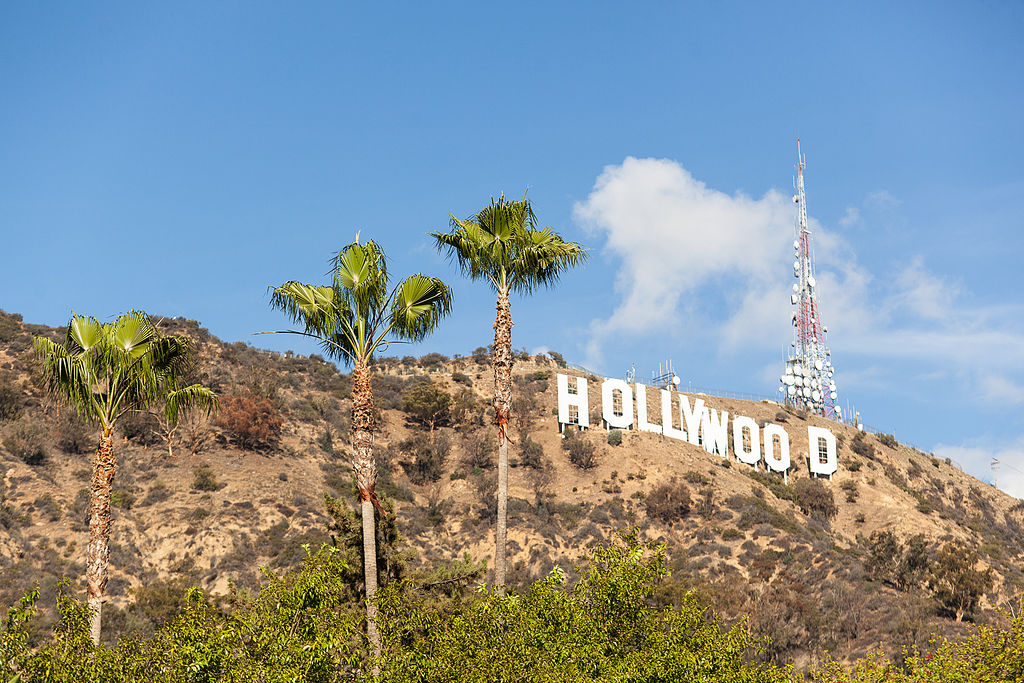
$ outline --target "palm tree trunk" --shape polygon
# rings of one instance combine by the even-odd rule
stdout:
[[[367,634],[374,663],[374,677],[378,674],[377,665],[381,651],[380,635],[377,625],[377,609],[375,601],[377,586],[376,546],[374,505],[376,501],[374,490],[377,471],[372,450],[373,428],[373,403],[369,369],[365,360],[359,359],[353,367],[353,406],[352,411],[353,465],[357,486],[360,493],[363,537],[364,576],[367,604]]]
[[[494,398],[495,422],[498,427],[498,473],[495,572],[495,588],[503,594],[506,584],[507,501],[508,497],[508,442],[507,431],[511,413],[512,395],[512,373],[513,359],[511,345],[511,331],[513,323],[510,311],[510,303],[507,291],[500,289],[496,305],[497,312],[494,326],[493,365],[495,394]]]
[[[116,469],[116,459],[113,453],[113,436],[108,428],[102,433],[94,458],[94,466],[91,484],[91,500],[90,537],[87,553],[86,579],[87,583],[87,602],[90,609],[90,627],[93,644],[98,645],[100,640],[102,607],[108,578],[109,538],[111,521],[110,513],[112,482]]]

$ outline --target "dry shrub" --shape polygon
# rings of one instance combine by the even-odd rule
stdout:
[[[684,483],[673,477],[669,482],[659,485],[649,492],[644,500],[648,516],[653,519],[671,524],[682,519],[689,512],[691,505],[690,493],[688,488]]]
[[[279,440],[283,426],[283,419],[276,405],[268,398],[255,399],[249,396],[227,395],[220,399],[220,407],[215,423],[228,434],[230,440],[243,450],[260,450],[273,448]]]

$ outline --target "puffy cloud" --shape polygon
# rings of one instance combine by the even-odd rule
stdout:
[[[753,282],[763,285],[777,279],[780,266],[785,263],[786,245],[792,238],[793,214],[789,199],[772,190],[759,199],[716,191],[697,179],[676,162],[662,159],[640,159],[629,157],[621,165],[605,167],[587,200],[575,204],[574,217],[591,233],[605,238],[605,253],[621,261],[615,285],[621,300],[608,318],[592,322],[591,362],[595,362],[604,337],[621,332],[645,333],[662,327],[679,306],[681,297],[718,276],[743,283],[743,291]]]
[[[603,348],[611,336],[641,336],[666,330],[686,306],[689,320],[699,319],[701,331],[721,351],[776,350],[791,337],[788,264],[792,258],[794,208],[789,198],[774,190],[757,199],[738,193],[733,196],[706,186],[674,160],[629,158],[619,165],[605,167],[586,200],[574,205],[575,218],[593,235],[605,238],[604,253],[619,265],[616,280],[617,303],[608,317],[591,321],[586,362],[600,364]],[[930,272],[919,256],[896,273],[877,278],[859,262],[852,246],[836,233],[811,220],[822,320],[830,329],[830,347],[841,355],[899,362],[911,360],[931,370],[946,371],[979,399],[1013,405],[1024,403],[1024,315],[1012,306],[977,308],[962,304],[962,287]],[[866,198],[865,207],[893,209],[901,202],[883,189]],[[842,383],[859,381],[856,370],[839,365]],[[701,310],[701,301],[714,301],[716,310]],[[996,359],[1001,375],[991,373]],[[858,210],[846,214],[860,221]]]

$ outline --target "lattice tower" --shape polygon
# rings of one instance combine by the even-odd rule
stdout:
[[[807,408],[815,413],[834,420],[841,420],[841,410],[837,403],[837,393],[830,351],[826,345],[827,329],[821,322],[817,300],[817,287],[811,242],[811,233],[808,227],[803,171],[805,166],[798,139],[798,174],[796,184],[797,193],[792,199],[797,206],[796,237],[793,243],[795,253],[794,270],[795,283],[792,288],[791,301],[794,308],[791,319],[794,326],[794,339],[789,357],[785,362],[785,373],[781,377],[780,391],[787,403]]]

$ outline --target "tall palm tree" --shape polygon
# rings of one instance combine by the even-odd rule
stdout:
[[[163,405],[165,420],[173,426],[184,410],[196,407],[213,409],[218,399],[211,390],[197,383],[179,388],[180,380],[192,365],[192,342],[186,337],[160,335],[152,320],[143,312],[133,310],[120,316],[112,323],[101,324],[93,317],[72,315],[63,343],[37,336],[33,340],[35,353],[42,365],[43,376],[50,393],[62,400],[84,418],[101,428],[101,436],[94,456],[90,506],[90,536],[87,554],[87,599],[91,614],[91,633],[94,644],[99,642],[108,566],[112,483],[117,463],[113,450],[113,428],[124,414],[145,411],[153,405]]]
[[[361,501],[365,587],[367,602],[367,633],[375,658],[379,658],[381,645],[376,617],[377,609],[374,599],[377,588],[376,548],[374,506],[382,511],[374,491],[377,471],[373,455],[374,412],[369,364],[375,352],[399,341],[419,341],[426,337],[451,310],[451,289],[439,279],[419,274],[411,275],[389,291],[386,259],[383,251],[374,241],[356,241],[343,248],[332,260],[334,269],[331,286],[317,286],[290,280],[272,291],[271,305],[289,315],[293,322],[302,325],[303,331],[281,331],[318,339],[326,354],[352,366],[353,394],[352,419],[352,464]]]
[[[457,261],[463,273],[472,279],[486,281],[497,294],[492,360],[494,376],[494,421],[498,428],[498,475],[495,571],[495,586],[502,592],[506,584],[506,554],[508,475],[508,432],[512,401],[512,370],[514,360],[511,343],[512,321],[509,296],[511,292],[525,295],[533,293],[538,287],[553,285],[562,273],[584,262],[587,257],[586,249],[577,243],[564,241],[551,227],[539,228],[530,202],[524,194],[523,200],[509,200],[502,196],[466,221],[450,216],[451,232],[431,232],[438,249]]]

